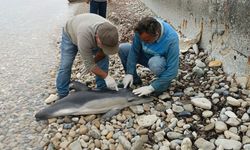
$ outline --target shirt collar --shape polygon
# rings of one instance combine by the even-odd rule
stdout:
[[[163,35],[164,31],[164,28],[161,21],[159,19],[155,19],[160,23],[161,27],[161,34],[156,42],[158,43]]]

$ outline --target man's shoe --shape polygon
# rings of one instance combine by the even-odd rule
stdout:
[[[60,96],[57,94],[52,94],[47,98],[45,99],[45,103],[48,104],[52,103],[63,98],[64,97],[66,96]]]

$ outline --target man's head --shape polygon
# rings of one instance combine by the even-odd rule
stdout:
[[[119,37],[117,28],[115,26],[108,22],[103,22],[105,23],[100,24],[97,29],[97,42],[99,47],[102,48],[103,52],[107,55],[112,55],[117,53],[118,52],[118,48],[119,44],[118,45],[119,39]]]
[[[151,17],[147,17],[143,18],[139,21],[134,30],[136,32],[138,32],[141,40],[147,43],[152,43],[156,41],[159,37],[161,33],[161,26],[160,24],[155,18]]]

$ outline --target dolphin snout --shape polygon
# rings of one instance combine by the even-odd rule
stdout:
[[[39,112],[35,114],[36,121],[45,120],[49,119],[49,116],[45,113],[46,112],[40,111]]]

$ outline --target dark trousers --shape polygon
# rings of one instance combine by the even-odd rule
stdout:
[[[107,3],[107,1],[103,2],[97,2],[93,0],[91,0],[90,3],[90,13],[94,13],[99,15],[105,18],[106,18]]]

